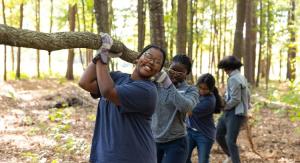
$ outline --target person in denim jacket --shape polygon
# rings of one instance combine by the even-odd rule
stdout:
[[[224,111],[218,121],[217,127],[216,140],[228,157],[224,162],[240,163],[239,149],[236,143],[240,129],[243,123],[246,119],[247,113],[249,108],[250,94],[247,81],[245,77],[240,73],[240,68],[243,64],[241,63],[239,59],[234,56],[227,56],[221,60],[218,64],[218,68],[224,70],[228,76],[226,93],[225,94],[225,104]]]

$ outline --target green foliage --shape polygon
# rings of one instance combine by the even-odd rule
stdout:
[[[35,153],[30,152],[30,151],[26,152],[21,153],[21,156],[26,158],[27,159],[32,163],[38,163],[39,161],[39,155]]]
[[[284,115],[288,114],[290,117],[291,121],[300,121],[300,86],[298,83],[290,82],[289,85],[288,90],[284,91],[280,90],[273,90],[271,94],[269,95],[269,99],[272,101],[277,101],[287,106],[288,106],[289,109],[278,109],[274,112],[280,115]]]
[[[15,80],[16,78],[16,73],[13,71],[8,71],[7,74],[7,79],[10,80]],[[29,75],[25,73],[21,73],[20,75],[20,79],[26,79],[24,80],[30,79]]]

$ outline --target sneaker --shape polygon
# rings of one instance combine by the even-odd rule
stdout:
[[[222,162],[225,163],[232,163],[231,159],[232,158],[228,157]]]

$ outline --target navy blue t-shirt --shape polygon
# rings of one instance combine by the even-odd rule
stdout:
[[[143,80],[132,80],[129,74],[125,74],[120,72],[112,72],[111,76],[114,82],[121,105],[117,106],[103,97],[101,97],[99,102],[92,144],[90,159],[91,162],[104,163],[156,163],[156,149],[154,139],[151,130],[151,117],[155,108],[157,100],[157,90],[155,85],[151,81]]]
[[[192,115],[187,118],[187,123],[186,123],[188,128],[192,128],[197,130],[199,132],[204,135],[208,138],[215,141],[216,129],[214,122],[213,115],[216,103],[216,100],[214,95],[208,95],[206,96],[199,96],[199,102],[193,110],[192,113]]]

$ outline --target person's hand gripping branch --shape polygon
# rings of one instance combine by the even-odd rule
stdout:
[[[154,78],[154,81],[158,83],[158,84],[164,88],[169,88],[172,83],[172,82],[169,77],[169,76],[165,70],[161,70],[161,72],[157,73]]]
[[[121,53],[113,53],[109,52],[109,51],[113,44],[113,40],[109,34],[105,33],[100,33],[101,40],[102,44],[100,48],[98,49],[95,57],[94,57],[92,61],[95,65],[99,59],[102,62],[100,63],[107,64],[109,59],[110,58],[119,57],[123,54]]]

